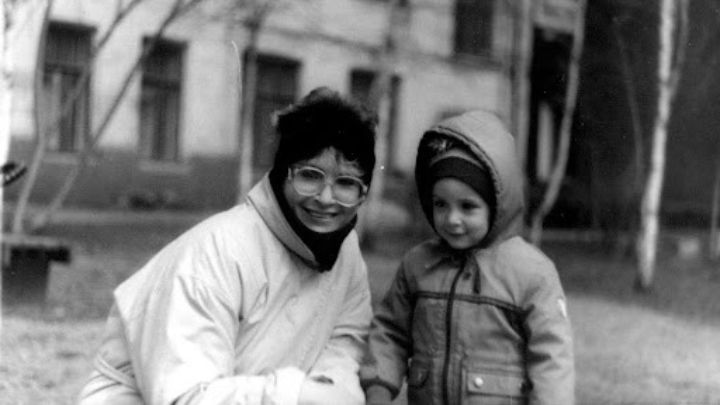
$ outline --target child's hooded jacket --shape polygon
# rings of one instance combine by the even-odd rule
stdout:
[[[481,246],[464,252],[455,251],[438,238],[415,247],[404,257],[393,284],[376,312],[370,335],[370,356],[362,375],[364,387],[379,383],[397,394],[407,376],[409,404],[502,404],[511,403],[559,405],[574,403],[574,372],[570,324],[566,314],[564,294],[554,265],[547,257],[519,236],[522,225],[523,197],[521,176],[516,159],[513,139],[496,116],[485,112],[473,111],[444,121],[427,131],[420,142],[416,165],[416,180],[423,209],[432,225],[431,185],[427,182],[428,167],[432,156],[427,143],[439,134],[462,142],[490,171],[495,190],[497,205],[493,223]]]

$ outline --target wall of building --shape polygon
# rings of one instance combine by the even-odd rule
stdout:
[[[100,206],[124,205],[135,195],[142,195],[149,191],[166,196],[173,206],[192,208],[228,207],[235,201],[237,169],[241,69],[232,41],[242,50],[247,44],[247,33],[243,27],[230,27],[224,22],[212,17],[212,8],[207,4],[168,28],[166,38],[185,43],[180,133],[180,162],[162,163],[146,161],[138,157],[140,82],[135,79],[99,144],[99,155],[77,184],[68,200],[68,204]],[[510,116],[508,62],[513,24],[494,24],[497,54],[492,58],[473,61],[456,61],[452,54],[453,18],[452,2],[435,0],[408,10],[394,73],[401,78],[394,166],[409,174],[414,163],[414,147],[423,131],[449,113],[481,107],[495,111],[504,119]],[[333,87],[348,94],[351,69],[374,67],[376,46],[383,40],[387,24],[385,2],[370,0],[317,0],[297,3],[272,14],[259,39],[259,52],[294,59],[300,63],[299,96],[320,85]],[[99,56],[93,72],[91,88],[92,124],[96,127],[102,120],[128,71],[140,53],[143,36],[151,36],[167,11],[171,0],[145,0],[117,30]],[[27,161],[33,144],[31,86],[41,12],[28,12],[28,22],[15,40],[16,69],[12,155]],[[95,38],[101,37],[115,12],[109,1],[87,0],[57,0],[52,19],[97,27]],[[49,152],[33,197],[38,202],[47,201],[73,163],[73,156]],[[508,21],[508,10],[499,7],[499,22]],[[7,197],[14,199],[17,187]]]

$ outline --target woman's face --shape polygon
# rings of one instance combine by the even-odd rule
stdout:
[[[347,225],[355,216],[364,198],[367,189],[360,179],[364,174],[357,164],[344,159],[342,155],[334,148],[327,148],[312,159],[297,162],[291,166],[290,173],[284,183],[283,191],[290,208],[303,225],[313,231],[321,233],[327,233],[335,231]],[[348,189],[352,190],[355,180],[359,180],[362,186],[361,197],[356,204],[338,202],[338,198],[347,197]],[[316,181],[319,185],[317,192],[309,191],[298,186],[298,182]]]

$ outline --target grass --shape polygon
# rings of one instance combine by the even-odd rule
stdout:
[[[715,264],[698,259],[682,260],[664,253],[657,271],[653,291],[641,294],[633,291],[634,272],[632,261],[591,244],[569,243],[551,243],[543,248],[555,260],[568,296],[568,304],[575,335],[578,404],[720,404],[720,301],[716,298],[720,285],[720,271]],[[46,309],[6,308],[2,326],[0,370],[0,404],[72,404],[91,368],[92,356],[100,341],[112,289],[150,257],[158,249],[189,226],[194,220],[171,223],[148,222],[90,226],[68,225],[53,227],[48,233],[60,236],[72,244],[73,260],[69,265],[53,265]],[[375,302],[388,286],[396,268],[399,254],[414,239],[387,234],[377,248],[366,255],[370,271],[370,283]]]
[[[3,318],[2,359],[0,363],[0,404],[72,404],[89,373],[92,353],[97,346],[102,330],[103,323],[97,320],[92,321],[72,320],[55,320],[15,315]]]

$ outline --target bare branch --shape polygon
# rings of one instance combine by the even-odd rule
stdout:
[[[50,134],[58,130],[61,124],[72,112],[76,104],[86,87],[92,70],[92,66],[99,53],[110,39],[116,28],[142,0],[132,0],[125,8],[120,8],[122,2],[118,2],[118,10],[115,17],[106,30],[104,36],[94,45],[77,81],[71,90],[67,98],[63,102],[60,113],[55,116],[49,124],[42,125],[39,117],[35,113],[36,144],[30,166],[28,176],[21,189],[17,201],[17,208],[15,212],[12,226],[13,232],[20,233],[24,232],[23,220],[25,215],[25,210],[39,173],[39,169],[46,151],[48,138]],[[41,75],[35,78],[36,83],[34,93],[35,111],[39,110],[39,101],[41,97],[40,84],[42,80],[41,76],[44,68],[45,36],[47,32],[47,26],[49,19],[49,14],[46,14],[43,20],[43,26],[41,32],[41,39],[38,46],[38,56],[36,62],[36,75]],[[48,13],[53,4],[53,0],[49,0]]]
[[[47,131],[43,123],[40,101],[42,90],[45,60],[45,50],[50,16],[54,2],[54,0],[48,0],[43,16],[39,39],[37,44],[36,55],[36,61],[33,82],[33,124],[36,136],[36,144],[28,173],[27,179],[20,191],[17,202],[17,208],[14,214],[12,229],[13,233],[24,233],[24,228],[23,219],[24,215],[24,211],[30,196],[33,185],[36,181],[43,158],[45,154],[48,140]]]
[[[131,83],[135,75],[149,55],[153,47],[162,36],[170,24],[203,0],[190,0],[185,3],[181,0],[177,0],[175,4],[157,29],[153,37],[143,51],[141,55],[126,76],[119,91],[101,123],[93,135],[78,154],[76,163],[66,177],[60,189],[46,209],[34,217],[31,223],[31,229],[36,230],[44,226],[51,220],[51,216],[60,208],[79,175],[84,169],[96,143],[101,138]]]

